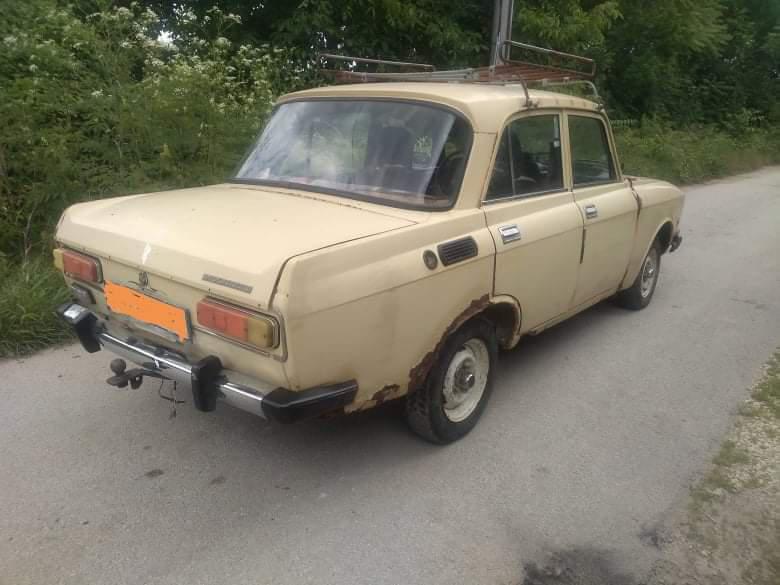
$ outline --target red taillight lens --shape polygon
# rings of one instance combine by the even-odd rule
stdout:
[[[89,282],[100,282],[102,278],[100,265],[99,261],[89,256],[69,250],[64,250],[62,256],[63,270],[68,275]]]
[[[230,338],[259,347],[274,347],[276,343],[276,326],[274,321],[270,318],[260,315],[210,299],[204,299],[198,303],[196,310],[198,323],[208,329]]]
[[[248,317],[246,313],[208,300],[203,300],[198,303],[197,308],[197,318],[199,323],[205,327],[240,340],[246,341],[248,337],[248,330],[247,323]]]

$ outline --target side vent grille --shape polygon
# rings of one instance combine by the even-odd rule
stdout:
[[[478,253],[477,243],[471,236],[440,244],[438,247],[438,253],[443,265],[446,266],[475,257]]]

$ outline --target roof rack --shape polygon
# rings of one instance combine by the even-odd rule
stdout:
[[[323,72],[331,76],[338,83],[385,82],[395,81],[459,83],[480,83],[521,86],[525,95],[527,107],[534,107],[529,92],[530,85],[543,87],[581,85],[587,87],[597,102],[601,99],[592,81],[596,72],[596,64],[592,59],[518,42],[506,40],[502,43],[503,53],[502,64],[490,66],[437,71],[433,65],[427,64],[355,57],[320,52],[319,56],[323,63]],[[356,67],[362,64],[374,65],[378,68],[394,67],[402,70],[394,72],[380,71],[358,71]],[[338,61],[347,64],[347,69],[328,68],[324,66],[327,61]],[[512,48],[522,50],[525,54],[523,60],[511,59]]]

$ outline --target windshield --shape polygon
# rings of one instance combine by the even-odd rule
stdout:
[[[439,209],[452,207],[459,191],[472,138],[470,126],[460,117],[445,109],[417,103],[363,100],[315,100],[288,102],[278,107],[234,179],[239,181],[286,186],[321,191],[403,207]]]

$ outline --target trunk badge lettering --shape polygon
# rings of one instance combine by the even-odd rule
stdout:
[[[204,273],[201,280],[216,284],[229,288],[243,292],[248,294],[252,292],[253,287],[245,284],[226,279],[206,273]]]

